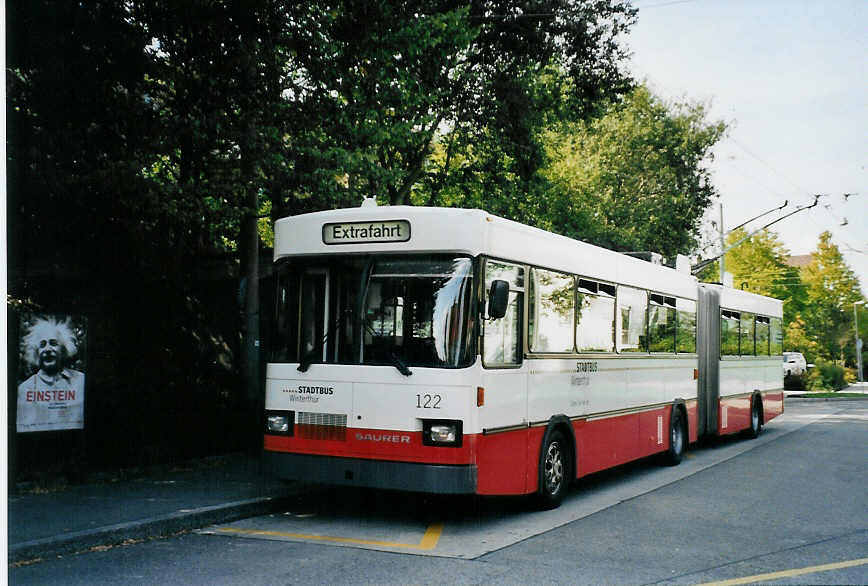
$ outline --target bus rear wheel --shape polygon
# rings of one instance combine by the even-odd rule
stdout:
[[[670,418],[669,443],[669,448],[665,454],[664,461],[666,465],[673,466],[680,464],[685,452],[687,441],[687,436],[684,421],[679,408],[673,407],[672,413]]]
[[[570,451],[563,432],[555,430],[548,435],[541,453],[539,469],[539,488],[536,496],[539,507],[543,509],[550,509],[558,507],[562,502],[571,480],[572,468],[569,458]]]
[[[746,435],[751,439],[757,438],[761,432],[762,422],[761,423],[762,415],[762,408],[761,401],[758,396],[753,398],[751,407],[750,422],[750,426],[746,431]]]

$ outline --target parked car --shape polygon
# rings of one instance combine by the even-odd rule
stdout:
[[[801,376],[805,374],[807,370],[807,366],[806,361],[802,353],[798,352],[783,352],[783,371],[785,376]]]

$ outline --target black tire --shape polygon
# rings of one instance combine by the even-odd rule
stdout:
[[[752,399],[750,422],[750,427],[745,432],[746,436],[751,439],[757,438],[760,434],[762,427],[762,406],[761,401],[758,396],[754,396]]]
[[[548,434],[541,451],[539,465],[539,485],[536,498],[539,509],[553,509],[560,505],[572,480],[572,467],[570,455],[571,451],[563,432],[555,430]]]
[[[681,410],[677,407],[673,407],[672,413],[670,418],[669,435],[669,447],[664,457],[664,462],[666,465],[673,466],[680,464],[685,452],[688,440],[685,422],[682,417]]]

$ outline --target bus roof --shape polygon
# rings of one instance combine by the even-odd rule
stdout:
[[[701,284],[704,288],[715,291],[719,297],[720,308],[747,312],[773,317],[783,317],[783,301],[754,293],[717,284]]]
[[[284,218],[275,223],[274,261],[288,257],[339,254],[426,252],[431,253],[449,252],[474,256],[483,254],[496,258],[567,272],[602,281],[640,287],[689,299],[696,299],[696,278],[688,274],[493,215],[477,209],[441,208],[406,206],[372,206],[316,212]]]

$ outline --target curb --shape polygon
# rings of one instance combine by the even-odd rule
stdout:
[[[240,519],[272,512],[280,508],[285,502],[287,497],[263,497],[180,511],[170,514],[44,538],[8,545],[8,563],[12,563],[35,559],[81,552],[94,547],[116,545],[132,539],[138,540],[166,536],[183,531],[195,529],[213,524],[229,522]]]

